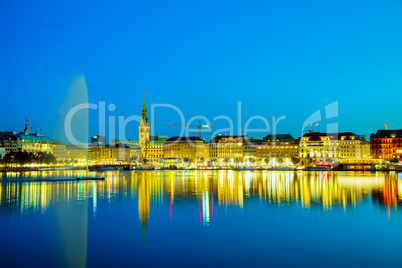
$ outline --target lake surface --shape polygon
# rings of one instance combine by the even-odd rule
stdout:
[[[33,267],[109,267],[124,266],[147,267],[220,267],[270,266],[387,267],[402,267],[402,175],[397,173],[345,172],[221,171],[116,171],[103,173],[106,181],[76,181],[77,176],[85,175],[79,171],[4,173],[0,176],[0,262],[2,267],[16,266]]]

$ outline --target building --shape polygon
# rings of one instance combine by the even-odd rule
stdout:
[[[105,146],[106,144],[106,137],[98,135],[91,137],[91,145],[94,146]]]
[[[89,146],[88,149],[88,160],[89,164],[103,164],[104,160],[105,161],[109,161],[109,154],[106,150],[104,146]]]
[[[40,152],[52,153],[52,141],[49,137],[43,136],[39,134],[30,134],[26,135],[24,131],[24,134],[18,134],[17,137],[18,137],[16,142],[21,144],[20,148],[24,151],[36,154]]]
[[[358,135],[359,139],[361,140],[362,152],[362,159],[371,159],[370,143],[371,142],[367,141],[364,135]]]
[[[81,147],[74,145],[66,145],[65,152],[66,150],[66,159],[71,162],[84,163],[86,162],[86,156],[87,152],[86,148]]]
[[[125,145],[115,146],[112,145],[108,146],[104,149],[109,149],[110,154],[109,155],[109,163],[116,164],[128,164],[130,163],[131,149],[129,146]]]
[[[36,133],[29,134],[28,122],[26,118],[24,132],[20,132],[17,136],[17,143],[21,144],[18,146],[22,151],[29,152],[35,154],[39,153],[40,152],[52,153],[52,140],[49,138]]]
[[[88,149],[88,159],[90,164],[101,165],[116,165],[121,164],[119,165],[129,164],[131,159],[138,150],[137,148],[132,148],[128,145],[108,145],[106,146],[90,146]]]
[[[66,145],[62,142],[58,140],[52,139],[52,154],[56,157],[57,161],[61,161],[60,160],[64,161],[66,158]]]
[[[292,137],[290,134],[279,134],[275,135],[268,135],[261,140],[257,144],[257,157],[262,158],[284,158],[299,157],[299,144],[300,140]]]
[[[124,146],[126,146],[130,148],[130,162],[137,161],[141,159],[142,154],[141,147],[137,146],[139,145],[134,145],[128,144]]]
[[[212,158],[234,158],[255,157],[257,153],[257,140],[249,139],[248,137],[241,135],[231,136],[223,134],[225,135],[218,135],[211,139],[209,146],[209,156]]]
[[[125,145],[115,146],[111,145],[104,148],[102,148],[107,152],[106,157],[103,158],[103,161],[107,161],[110,164],[128,164],[130,163],[131,149],[129,146]]]
[[[22,147],[22,144],[17,142],[18,140],[18,138],[16,132],[7,131],[5,132],[0,132],[0,147],[6,148],[5,149],[5,153],[14,152],[16,152],[22,150],[21,145]]]
[[[156,162],[160,159],[164,157],[164,151],[163,147],[165,143],[168,138],[167,136],[150,136],[150,141],[148,141],[146,146],[145,157],[152,162]]]
[[[29,134],[28,123],[26,119],[24,131],[17,134],[16,132],[8,131],[4,132],[0,132],[0,146],[5,148],[6,153],[12,152],[23,151],[32,153],[36,154],[42,152],[52,153],[52,140],[49,138],[36,133]]]
[[[0,159],[3,159],[5,155],[5,148],[4,147],[0,147]]]
[[[139,139],[138,144],[141,148],[144,156],[147,154],[145,153],[148,141],[150,141],[150,130],[149,121],[147,115],[147,111],[145,103],[145,95],[143,105],[141,112],[141,117],[139,125]]]
[[[137,145],[137,146],[139,145],[138,141],[130,141],[118,140],[114,140],[113,143],[113,145],[117,145],[121,144],[128,145]]]
[[[179,158],[188,159],[192,162],[198,161],[202,158],[206,159],[209,155],[209,148],[208,143],[204,140],[197,137],[182,137],[178,136],[167,139],[163,145],[164,157],[167,158]]]
[[[378,130],[376,134],[371,134],[370,139],[370,146],[371,156],[376,159],[381,159],[390,160],[394,158],[401,159],[402,161],[402,129],[398,130]]]
[[[145,158],[155,163],[155,162],[164,157],[164,145],[168,137],[166,136],[150,136],[150,129],[149,120],[147,116],[147,111],[145,103],[145,95],[143,105],[141,112],[141,116],[139,126],[139,140],[137,144],[141,147],[142,153],[142,158]]]
[[[124,145],[130,147],[131,149],[131,158],[134,159],[139,159],[142,157],[142,153],[141,148],[138,144],[138,141],[129,141],[115,140],[113,143],[113,145],[118,146]]]
[[[300,158],[313,158],[317,162],[325,162],[330,159],[332,161],[337,161],[340,159],[364,159],[364,157],[370,158],[367,154],[367,146],[368,142],[364,139],[364,136],[357,135],[351,132],[335,133],[325,133],[309,131],[308,133],[304,134],[300,141]]]

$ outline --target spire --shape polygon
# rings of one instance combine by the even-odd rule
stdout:
[[[144,89],[144,93],[143,104],[143,108],[145,108],[145,91]]]
[[[143,122],[148,123],[147,111],[145,103],[145,90],[144,93],[144,98],[143,102],[142,113],[141,118],[145,121]]]
[[[29,130],[28,127],[27,117],[26,119],[24,132],[28,133]]]

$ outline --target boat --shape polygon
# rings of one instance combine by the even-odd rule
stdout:
[[[312,166],[310,167],[309,165],[307,168],[306,166],[304,170],[307,171],[329,171],[332,169],[328,166],[314,166],[316,167]]]

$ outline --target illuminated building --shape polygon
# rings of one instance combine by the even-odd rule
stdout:
[[[389,160],[395,158],[402,159],[402,129],[400,130],[378,130],[376,134],[371,134],[370,139],[370,145],[371,155],[373,158]]]
[[[130,148],[130,159],[132,160],[136,159],[137,160],[141,158],[142,156],[142,152],[141,148],[138,144],[138,141],[129,141],[115,140],[113,143],[114,146],[123,147],[125,146]]]
[[[150,141],[148,141],[146,145],[145,156],[148,159],[153,162],[155,162],[164,157],[164,151],[163,146],[165,143],[168,137],[166,136],[150,136]]]
[[[209,148],[208,143],[204,140],[197,137],[173,137],[166,140],[163,146],[164,153],[164,157],[169,158],[185,158],[189,159],[193,162],[202,158],[208,158],[209,152]]]
[[[69,161],[86,162],[86,148],[79,147],[75,145],[66,145],[66,150],[65,148],[66,154],[66,159],[71,160]]]
[[[26,119],[24,131],[19,133],[8,131],[9,132],[0,132],[0,146],[4,147],[7,153],[12,152],[23,151],[30,152],[36,154],[40,152],[45,152],[52,153],[52,140],[49,138],[36,133],[29,134],[28,123]]]
[[[218,135],[211,139],[209,146],[209,156],[212,158],[235,158],[252,157],[256,156],[257,147],[255,142],[247,137],[242,135],[231,136],[227,135]]]
[[[299,140],[293,137],[289,134],[280,134],[276,135],[268,135],[261,140],[257,144],[257,157],[263,158],[266,157],[279,157],[283,158],[298,157],[299,155]]]
[[[0,132],[0,147],[4,147],[5,149],[5,153],[14,152],[20,151],[22,148],[21,149],[22,144],[17,142],[18,138],[16,134],[16,132]]]
[[[309,131],[308,133],[304,134],[300,141],[300,157],[305,158],[310,157],[314,159],[318,162],[324,162],[328,159],[336,160],[339,159],[362,159],[365,157],[369,157],[367,154],[367,142],[363,136],[359,136],[351,132],[337,133],[324,133]]]
[[[147,115],[147,110],[145,104],[145,95],[143,105],[141,112],[141,117],[139,125],[139,140],[138,144],[141,148],[143,152],[144,157],[145,156],[146,146],[148,142],[150,139],[150,130],[149,121]]]
[[[92,146],[88,147],[88,158],[91,164],[128,164],[133,156],[132,154],[138,149],[132,148],[127,145],[123,145],[119,145],[97,146]]]
[[[371,156],[370,143],[364,138],[360,140],[362,140],[362,158],[365,159],[369,159],[373,158]]]
[[[19,134],[17,142],[22,144],[21,145],[22,151],[31,152],[35,154],[41,152],[47,152],[51,153],[52,151],[52,142],[50,138],[36,134],[31,134],[27,135],[23,134]]]
[[[52,139],[52,153],[56,158],[59,162],[59,160],[63,160],[67,158],[66,155],[66,145],[62,142],[58,140]]]
[[[131,148],[130,149],[130,161],[136,160],[140,159],[142,154],[141,147],[137,146],[139,145],[134,145],[128,144],[124,146]]]
[[[137,145],[137,147],[139,143],[137,142],[139,141],[130,141],[118,140],[114,140],[113,143],[113,145],[117,145],[121,144],[126,145]]]
[[[22,151],[30,152],[36,154],[40,152],[45,152],[52,153],[52,142],[50,138],[41,135],[36,133],[30,134],[29,133],[27,118],[25,124],[24,132],[20,132],[17,136],[17,143],[18,143],[22,144],[21,145],[17,147],[20,147]]]
[[[106,144],[106,137],[98,135],[91,137],[91,145],[94,146],[105,146]]]

